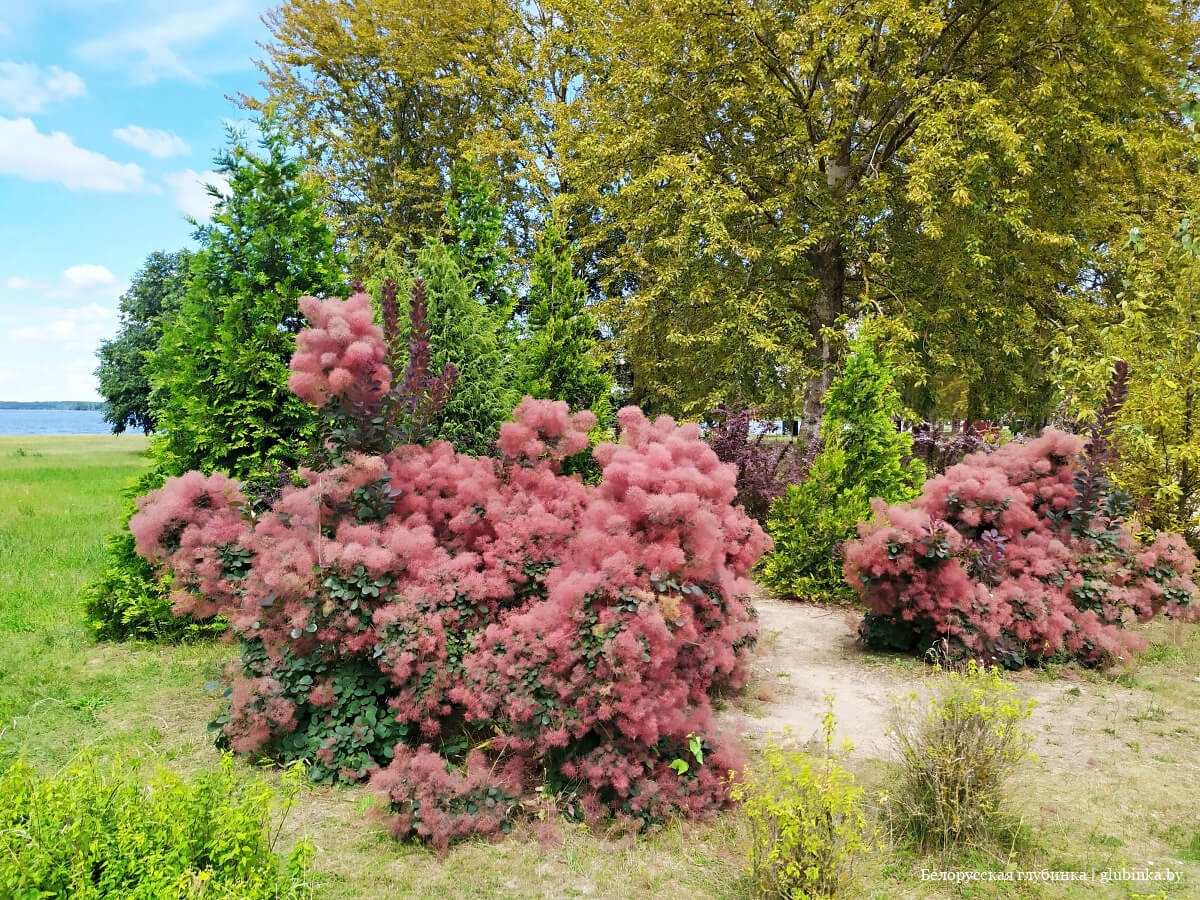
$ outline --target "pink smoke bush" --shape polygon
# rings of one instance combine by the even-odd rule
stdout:
[[[383,396],[389,388],[390,374],[385,363],[387,350],[382,329],[376,324],[370,297],[364,293],[357,293],[345,300],[301,297],[298,305],[310,324],[297,335],[295,352],[291,362],[292,373],[288,387],[301,399],[318,408],[338,402],[360,402]]]
[[[1110,489],[1103,497],[1080,489],[1090,486],[1082,438],[1050,429],[1029,444],[1008,444],[989,454],[973,454],[927,483],[921,496],[910,503],[890,506],[876,500],[874,521],[859,525],[859,540],[845,544],[845,576],[870,608],[860,634],[870,647],[909,650],[940,646],[956,657],[973,657],[1010,666],[1040,663],[1060,656],[1099,666],[1138,647],[1140,641],[1124,627],[1160,614],[1190,620],[1200,618],[1191,577],[1197,561],[1179,535],[1159,535],[1147,546],[1140,545],[1124,520],[1128,499]]]
[[[189,473],[145,497],[131,525],[140,554],[166,563],[175,574],[175,610],[225,614],[244,651],[220,724],[225,742],[237,751],[308,761],[318,781],[370,779],[390,797],[393,830],[444,845],[460,835],[506,830],[519,796],[548,781],[585,818],[621,815],[645,825],[677,811],[701,815],[728,802],[728,774],[741,764],[735,747],[717,731],[709,698],[714,689],[744,682],[743,656],[756,634],[747,573],[770,542],[760,527],[735,505],[735,467],[720,463],[694,426],[647,418],[633,406],[620,411],[621,441],[594,449],[603,478],[593,486],[561,471],[562,460],[586,449],[595,417],[557,402],[525,398],[499,433],[496,457],[468,457],[442,442],[402,445],[383,455],[348,454],[346,462],[323,471],[303,470],[268,511],[254,514],[227,478]],[[309,303],[313,332],[300,334],[293,387],[312,402],[337,403],[366,378],[371,392],[388,383],[362,300]],[[695,737],[704,749],[699,757],[689,749]]]

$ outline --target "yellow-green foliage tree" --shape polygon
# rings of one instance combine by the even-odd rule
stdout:
[[[883,313],[910,407],[923,414],[1045,416],[1052,394],[1043,362],[1063,328],[1089,316],[1088,278],[1107,271],[1128,215],[1156,190],[1179,130],[1172,87],[1196,63],[1199,26],[1192,0],[1139,3],[965,0],[470,0],[450,5],[424,0],[287,0],[269,18],[263,95],[246,103],[276,110],[331,188],[330,207],[359,262],[396,240],[410,251],[441,230],[442,199],[456,161],[468,155],[499,185],[509,243],[528,257],[552,202],[579,251],[579,270],[624,370],[632,373],[632,399],[647,407],[696,416],[734,397],[819,423],[845,315]]]
[[[316,173],[331,187],[327,204],[353,256],[360,260],[398,240],[407,250],[421,247],[427,235],[440,234],[448,176],[460,159],[477,151],[476,161],[487,175],[504,174],[500,195],[521,217],[526,197],[546,184],[545,148],[548,123],[541,105],[556,96],[566,96],[566,84],[543,81],[544,51],[540,40],[552,23],[539,4],[489,0],[364,0],[354,3],[325,0],[287,0],[265,17],[272,38],[265,48],[263,97],[242,99],[250,108],[273,109],[308,155]]]
[[[583,243],[607,243],[605,268],[616,284],[604,311],[634,372],[634,397],[657,408],[697,415],[733,392],[816,422],[836,353],[835,325],[843,315],[874,308],[894,317],[926,368],[947,381],[965,381],[963,402],[978,416],[1012,401],[1037,402],[1045,389],[1037,365],[1049,336],[1074,313],[1074,288],[1112,235],[1150,149],[1170,127],[1166,91],[1195,56],[1197,22],[1182,4],[1041,0],[1018,3],[948,0],[637,0],[616,4],[594,0],[562,0],[571,9],[581,74],[579,91],[557,140],[575,214],[591,223]]]
[[[1184,139],[1170,157],[1169,179],[1161,191],[1139,206],[1143,211],[1118,248],[1119,267],[1105,285],[1089,320],[1065,333],[1055,355],[1066,410],[1082,421],[1093,415],[1115,360],[1128,363],[1128,397],[1117,415],[1114,445],[1118,452],[1110,474],[1115,484],[1135,497],[1146,530],[1180,532],[1194,549],[1200,550],[1200,209],[1195,200],[1200,188],[1200,88],[1185,80],[1176,95]]]
[[[1171,226],[1159,215],[1154,226],[1132,228],[1127,246],[1129,261],[1115,298],[1116,315],[1093,336],[1092,353],[1062,360],[1063,381],[1070,384],[1101,385],[1114,360],[1123,359],[1129,364],[1129,394],[1117,417],[1113,444],[1118,452],[1110,473],[1115,484],[1133,496],[1140,511],[1139,518],[1146,530],[1182,533],[1194,549],[1200,550],[1200,221],[1188,213]],[[1078,418],[1087,420],[1095,406],[1094,391],[1085,390],[1068,397]],[[1078,354],[1082,341],[1068,344]]]
[[[1160,247],[1156,259],[1151,257],[1141,232],[1134,232],[1131,242],[1136,256],[1125,294],[1122,319],[1109,333],[1116,351],[1129,362],[1132,373],[1129,398],[1122,411],[1118,461],[1114,474],[1116,483],[1142,501],[1144,523],[1150,530],[1180,532],[1195,549],[1200,550],[1200,223],[1197,212],[1183,216],[1173,233],[1154,235]]]

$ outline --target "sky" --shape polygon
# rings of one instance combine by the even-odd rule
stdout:
[[[118,331],[117,301],[149,253],[195,245],[187,215],[204,221],[212,208],[203,184],[220,182],[211,170],[213,156],[224,145],[226,125],[244,123],[247,115],[228,98],[240,92],[255,93],[259,73],[252,60],[263,55],[257,44],[268,37],[260,16],[271,4],[263,0],[0,0],[0,400],[99,400],[94,372],[98,345]]]

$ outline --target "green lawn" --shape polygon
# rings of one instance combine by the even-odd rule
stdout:
[[[0,437],[0,730],[0,750],[18,749],[35,760],[62,761],[81,745],[92,744],[144,753],[160,742],[168,699],[193,686],[199,670],[216,673],[224,647],[161,648],[146,645],[96,646],[84,627],[80,589],[101,567],[105,534],[113,529],[121,510],[121,489],[147,466],[145,438],[136,436]],[[124,720],[116,727],[105,717],[109,710],[120,710]]]
[[[205,727],[220,699],[203,689],[235,655],[232,646],[219,642],[189,646],[93,643],[84,627],[79,588],[99,570],[104,536],[119,519],[121,488],[147,465],[142,437],[0,437],[0,755],[21,754],[42,768],[60,765],[85,745],[102,755],[143,756],[183,773],[214,765],[218,756]],[[1083,717],[1052,751],[1072,766],[1050,758],[1029,772],[1017,793],[1032,839],[1011,865],[1027,871],[1147,865],[1184,869],[1191,883],[1159,891],[1142,886],[934,885],[920,880],[921,869],[991,869],[1006,863],[1000,856],[972,856],[938,859],[881,847],[864,856],[859,867],[863,897],[1187,897],[1200,879],[1200,823],[1194,807],[1200,779],[1200,634],[1156,625],[1148,633],[1157,643],[1134,668],[1118,677],[1054,671],[1042,675],[1073,678],[1081,689],[1064,692],[1063,703],[1090,702],[1101,712]],[[498,843],[466,842],[441,860],[424,848],[396,843],[372,815],[374,801],[368,790],[305,789],[285,828],[290,839],[306,834],[317,847],[314,865],[318,897],[745,897],[746,822],[734,811],[705,826],[679,824],[636,840],[591,834],[565,824],[551,843],[541,844],[527,828]],[[859,675],[901,682],[911,674],[903,666],[873,665],[859,653],[853,661]],[[882,762],[855,760],[853,770],[873,793],[887,786],[889,776]]]

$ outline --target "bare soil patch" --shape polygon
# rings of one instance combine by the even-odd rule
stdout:
[[[753,745],[788,728],[801,742],[820,739],[822,717],[832,697],[838,740],[848,739],[853,745],[852,757],[883,760],[892,756],[888,734],[897,701],[913,694],[927,696],[931,671],[922,661],[906,656],[869,653],[856,644],[854,633],[861,615],[853,609],[783,601],[761,594],[754,601],[760,617],[760,642],[751,666],[751,681],[743,702],[722,712],[723,724]],[[1038,701],[1027,727],[1035,738],[1034,752],[1049,771],[1080,772],[1102,768],[1129,754],[1132,731],[1137,730],[1144,750],[1147,736],[1175,744],[1177,738],[1195,735],[1196,722],[1175,723],[1179,712],[1193,712],[1200,703],[1178,710],[1140,683],[1136,660],[1129,660],[1130,668],[1095,674],[1071,666],[1012,674],[1021,694]],[[1158,728],[1140,728],[1157,720]]]

